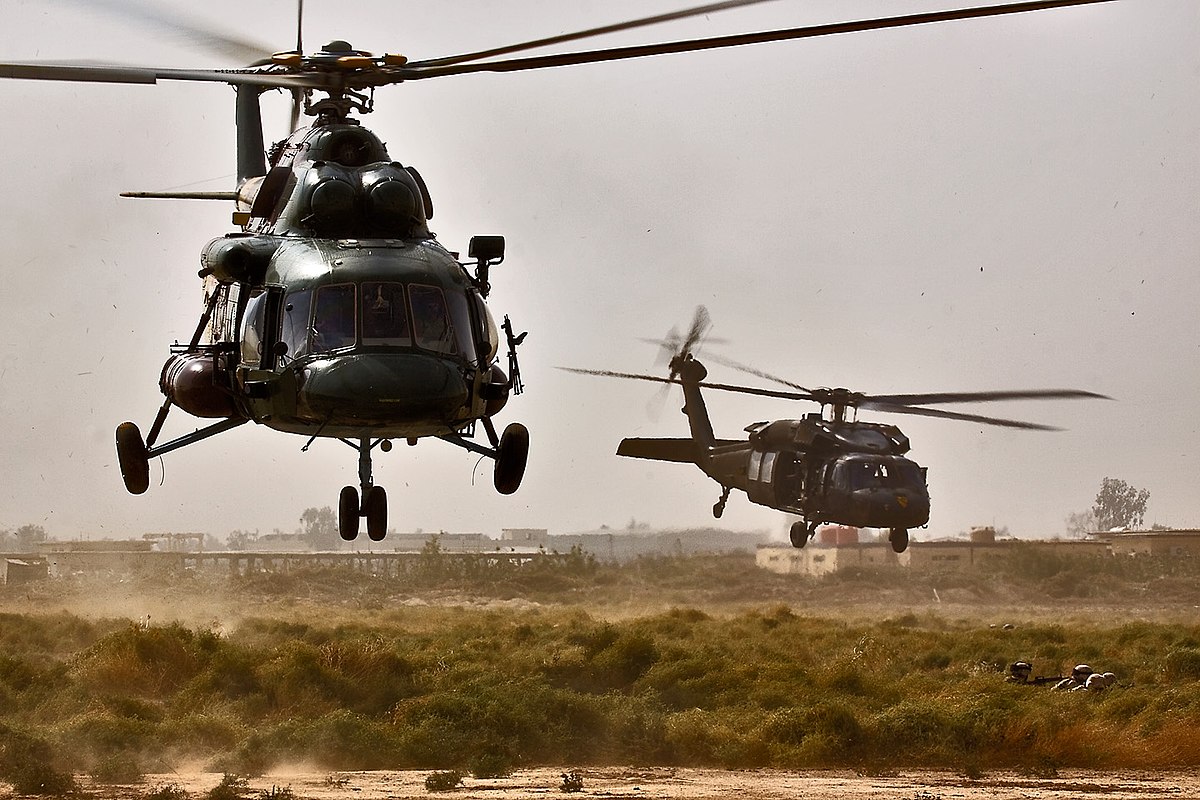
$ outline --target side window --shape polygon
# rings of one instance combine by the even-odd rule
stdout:
[[[771,483],[773,479],[776,460],[778,454],[774,452],[768,452],[763,455],[760,478],[763,483]]]
[[[754,481],[758,481],[762,458],[762,453],[754,449],[750,455],[748,473],[749,480]]]
[[[445,293],[449,305],[452,321],[452,325],[457,343],[457,352],[472,363],[476,361],[476,348],[473,336],[469,305],[465,294],[455,291]]]
[[[482,330],[481,346],[485,347],[485,363],[490,363],[497,355],[499,348],[499,331],[488,308],[479,294],[472,292],[471,296],[475,303],[477,317]]]
[[[317,290],[314,307],[311,346],[312,352],[325,352],[353,346],[355,342],[355,287],[351,284],[323,286]]]
[[[296,358],[305,354],[308,349],[308,333],[312,299],[312,290],[304,290],[287,295],[285,299],[282,316],[281,341],[287,344],[289,358]]]
[[[241,363],[254,368],[259,368],[262,357],[262,343],[267,294],[263,292],[251,297],[244,312],[241,336]]]
[[[409,288],[413,317],[413,329],[415,341],[419,347],[441,353],[457,354],[458,350],[454,333],[443,292],[439,287],[413,284]]]
[[[403,284],[382,282],[363,282],[362,287],[362,340],[364,345],[412,346],[412,335],[405,303]]]

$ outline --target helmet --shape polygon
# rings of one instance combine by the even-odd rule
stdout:
[[[1117,679],[1114,673],[1110,672],[1106,672],[1102,674],[1106,681],[1106,685],[1111,686],[1115,684]]]
[[[1071,673],[1073,677],[1082,678],[1086,680],[1086,677],[1092,674],[1093,672],[1092,668],[1086,664],[1078,664],[1073,669]]]
[[[1088,677],[1085,684],[1085,685],[1088,690],[1093,691],[1099,691],[1103,689],[1107,686],[1107,682],[1103,675],[1098,673],[1094,673]]]

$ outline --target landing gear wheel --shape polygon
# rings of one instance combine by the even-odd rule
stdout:
[[[133,422],[123,422],[116,429],[116,446],[120,468],[126,489],[131,494],[140,495],[147,490],[149,483],[149,468],[148,451],[138,428]]]
[[[725,509],[727,501],[731,491],[731,487],[722,486],[722,493],[720,499],[714,505],[712,510],[714,518],[721,518]]]
[[[792,546],[796,548],[805,548],[811,534],[808,525],[803,521],[795,521],[790,528],[789,536]]]
[[[909,533],[907,528],[891,528],[888,538],[892,548],[895,553],[903,553],[907,549],[909,542]]]
[[[529,445],[529,433],[526,427],[519,423],[512,423],[505,428],[497,448],[494,471],[494,486],[499,493],[506,495],[516,492],[520,485],[526,468]]]
[[[384,488],[376,485],[370,487],[363,501],[362,515],[367,518],[367,531],[370,539],[377,542],[385,539],[387,527],[387,497]]]
[[[339,497],[339,514],[338,518],[339,532],[342,539],[346,541],[353,541],[358,535],[360,511],[359,506],[359,494],[357,488],[353,486],[344,486]]]

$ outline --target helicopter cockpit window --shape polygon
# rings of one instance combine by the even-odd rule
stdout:
[[[290,360],[307,353],[309,322],[311,312],[312,290],[307,289],[287,295],[283,309],[280,341],[287,345],[287,355]]]
[[[412,337],[404,295],[404,285],[399,283],[381,282],[363,282],[362,287],[362,341],[364,345],[412,346]]]
[[[267,294],[263,292],[254,296],[249,300],[244,313],[241,341],[241,359],[242,363],[256,368],[260,365],[262,357],[262,341],[266,307]]]
[[[482,330],[480,344],[485,350],[485,362],[490,363],[497,355],[499,348],[499,331],[493,318],[488,308],[479,294],[472,292],[471,296],[476,306],[476,315]]]
[[[904,459],[881,460],[871,459],[851,459],[843,462],[840,469],[839,482],[843,482],[850,491],[862,489],[918,487],[924,484],[919,468],[914,464]]]
[[[311,351],[316,352],[325,352],[350,347],[355,344],[355,286],[351,284],[324,286],[317,290],[311,334]]]
[[[444,293],[439,287],[413,284],[409,288],[413,317],[413,326],[416,343],[419,347],[441,353],[458,354],[459,350]]]

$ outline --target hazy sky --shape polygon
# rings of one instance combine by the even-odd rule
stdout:
[[[912,457],[927,468],[934,507],[926,539],[993,523],[1023,537],[1062,534],[1067,513],[1089,508],[1105,475],[1151,490],[1148,522],[1199,526],[1200,427],[1197,423],[1200,271],[1200,4],[1192,0],[1120,0],[1105,5],[536,72],[452,77],[381,89],[367,124],[387,141],[393,158],[421,169],[435,200],[432,228],[451,250],[484,233],[507,236],[507,261],[493,271],[491,308],[530,333],[521,353],[527,393],[513,399],[498,421],[525,421],[533,440],[524,487],[508,498],[492,490],[491,464],[436,439],[376,456],[376,481],[388,488],[392,528],[498,533],[501,527],[547,527],[555,534],[640,521],[655,526],[707,525],[720,488],[693,467],[616,458],[622,436],[686,436],[677,389],[656,418],[648,409],[655,387],[557,372],[555,365],[655,371],[656,349],[637,341],[687,324],[696,304],[707,304],[724,354],[810,386],[841,385],[867,392],[1073,387],[1108,393],[1117,401],[1017,403],[963,409],[1063,425],[1065,433],[1022,432],[906,417],[889,417],[913,439]],[[330,439],[301,454],[305,439],[250,425],[172,454],[153,465],[151,490],[136,498],[124,492],[113,447],[114,425],[129,418],[147,430],[162,399],[156,384],[171,341],[189,339],[199,313],[198,252],[207,240],[231,230],[231,204],[118,199],[119,191],[234,188],[233,91],[222,85],[113,86],[4,80],[0,233],[4,256],[0,336],[0,528],[39,522],[55,536],[137,536],[150,531],[293,530],[304,507],[334,505],[341,485],[357,482],[355,451]],[[304,33],[308,50],[337,37],[364,49],[428,59],[684,7],[665,0],[368,2],[308,0]],[[236,66],[185,40],[85,4],[0,0],[0,60],[90,60],[178,67]],[[783,0],[591,41],[587,48],[804,25],[951,7],[946,0]],[[155,4],[283,49],[294,45],[293,3],[217,0]],[[743,396],[714,396],[708,401],[718,435],[731,438],[756,421],[799,416],[811,407]],[[722,525],[783,531],[782,515],[733,495]],[[285,135],[287,101],[274,94],[267,140]],[[175,410],[165,435],[177,435],[204,424]],[[741,375],[713,366],[713,379],[737,382]]]

